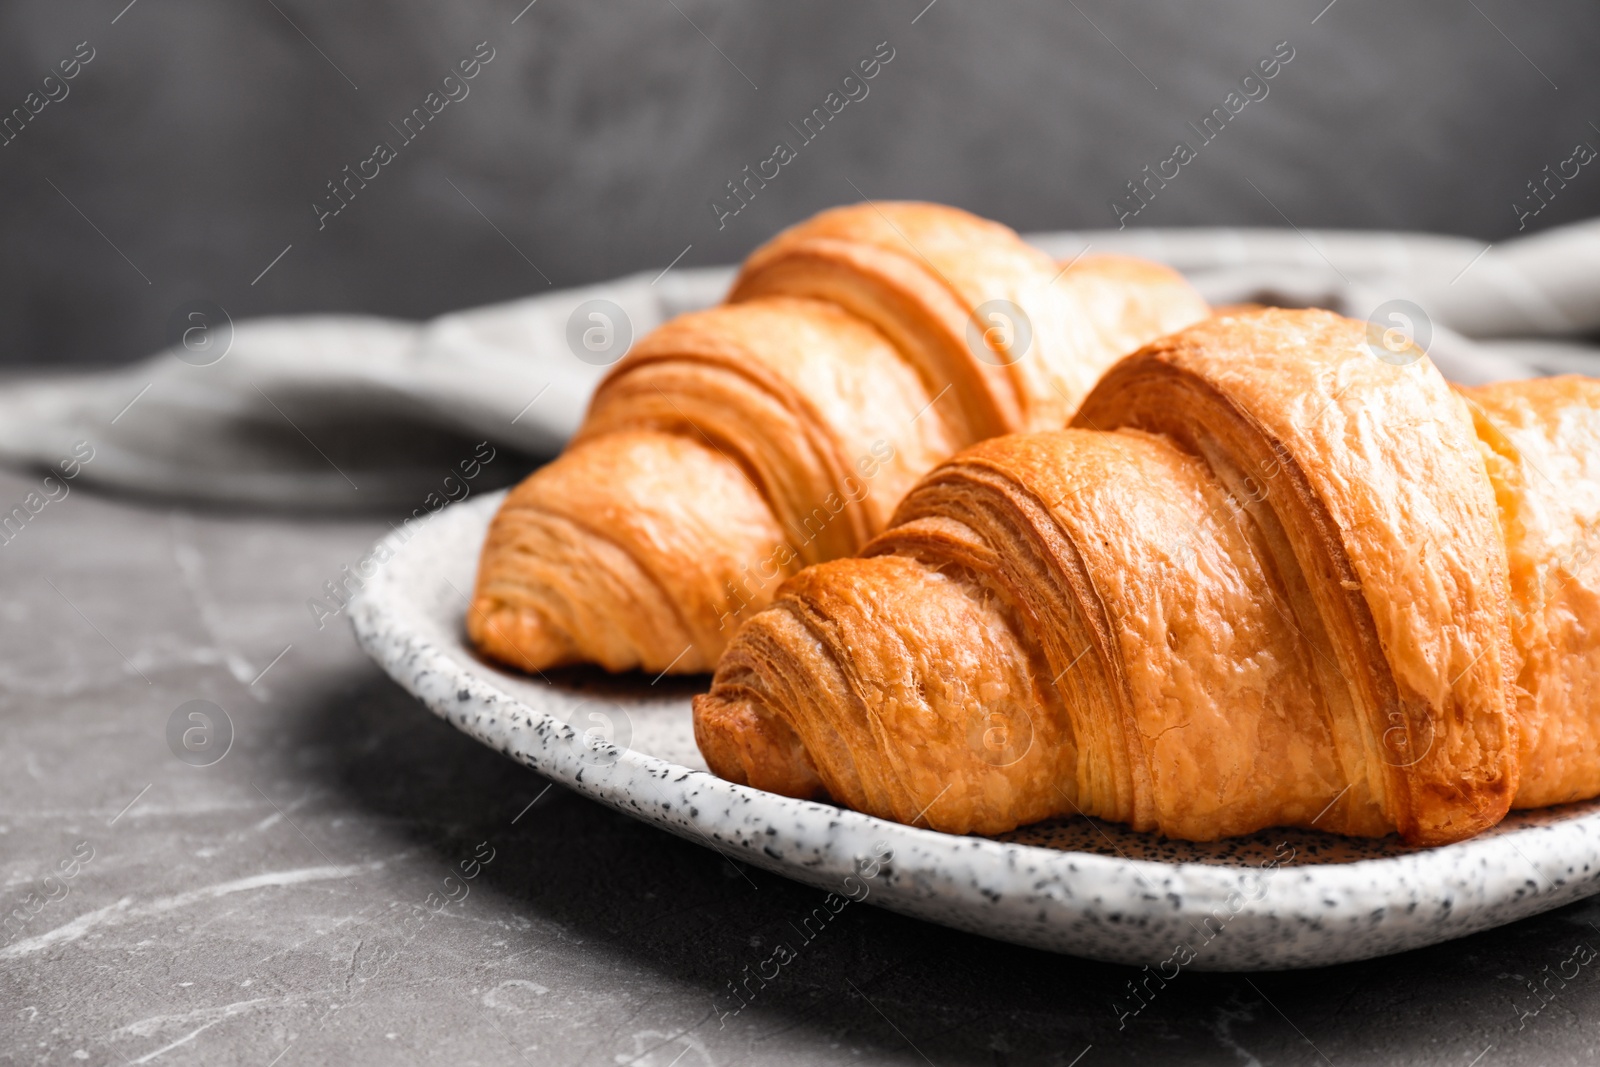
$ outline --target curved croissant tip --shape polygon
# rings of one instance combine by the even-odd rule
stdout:
[[[822,799],[827,794],[816,769],[798,736],[781,719],[761,714],[753,697],[737,690],[720,692],[716,688],[693,699],[693,720],[696,742],[713,773],[727,780],[799,799]]]
[[[525,671],[536,672],[576,661],[575,651],[560,631],[548,624],[542,615],[528,608],[515,608],[487,597],[479,596],[474,598],[467,615],[467,630],[473,644],[489,658]]]

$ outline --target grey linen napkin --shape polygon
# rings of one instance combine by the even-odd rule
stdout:
[[[493,473],[472,485],[504,484],[555,452],[577,427],[592,389],[629,343],[671,316],[719,301],[734,269],[706,268],[637,276],[446,315],[421,325],[359,316],[278,317],[230,323],[219,313],[205,313],[184,342],[125,368],[90,374],[14,376],[0,385],[0,464],[58,470],[70,462],[83,482],[137,494],[216,503],[320,510],[434,507],[487,468]],[[1417,234],[1239,229],[1084,231],[1032,235],[1028,240],[1064,262],[1084,253],[1119,252],[1163,261],[1184,272],[1213,304],[1243,303],[1325,307],[1413,335],[1448,377],[1467,384],[1555,372],[1600,373],[1600,219],[1486,246],[1474,240]]]

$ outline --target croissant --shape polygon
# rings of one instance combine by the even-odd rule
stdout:
[[[524,670],[590,661],[608,669],[684,673],[710,670],[740,622],[769,601],[782,578],[805,565],[852,554],[885,526],[897,502],[921,475],[961,447],[995,434],[1062,424],[1102,372],[1120,355],[1207,314],[1206,305],[1175,272],[1121,257],[1089,257],[1063,268],[1003,227],[948,207],[886,202],[830,210],[779,235],[748,258],[723,306],[673,319],[643,338],[605,377],[570,448],[509,493],[488,531],[467,623],[468,635],[483,655]]]
[[[1152,343],[1109,370],[1065,429],[990,439],[958,454],[921,480],[861,556],[804,569],[740,629],[694,709],[696,741],[713,772],[733,781],[954,833],[997,833],[1039,820],[1082,813],[1181,839],[1210,840],[1282,825],[1440,845],[1495,825],[1513,804],[1527,808],[1600,795],[1600,579],[1587,564],[1600,522],[1600,381],[1571,377],[1453,389],[1417,351],[1375,359],[1364,325],[1321,311],[1256,310],[1224,314]]]

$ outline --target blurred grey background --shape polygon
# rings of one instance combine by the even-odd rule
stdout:
[[[471,0],[328,4],[296,0],[11,0],[0,7],[0,116],[22,107],[0,152],[0,360],[14,365],[127,362],[162,347],[172,310],[196,297],[217,301],[236,318],[272,313],[359,311],[411,318],[638,271],[736,261],[767,235],[821,207],[866,197],[945,200],[1025,230],[1113,226],[1109,199],[1162,158],[1282,40],[1295,58],[1130,226],[1213,224],[1425,230],[1497,239],[1516,231],[1528,183],[1600,137],[1595,55],[1600,45],[1600,8],[1592,0],[1415,2],[1357,0],[973,3],[969,0],[733,4],[703,0]],[[792,131],[882,41],[894,58],[747,207],[721,227],[709,203]],[[394,130],[483,41],[494,57],[410,144]],[[1529,231],[1600,213],[1600,165],[1585,167],[1527,224]],[[398,155],[320,230],[313,203],[385,140]],[[67,83],[43,78],[90,49],[94,57]]]

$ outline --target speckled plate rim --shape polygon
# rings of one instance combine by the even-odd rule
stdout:
[[[461,621],[484,531],[503,493],[445,508],[407,538],[399,530],[380,541],[391,552],[354,600],[349,611],[358,641],[389,675],[449,724],[558,783],[729,857],[838,894],[860,897],[897,912],[1013,943],[1124,964],[1216,970],[1265,970],[1317,966],[1385,955],[1465,936],[1600,892],[1600,808],[1489,832],[1461,844],[1385,858],[1334,863],[1287,863],[1274,869],[1203,862],[1165,862],[1068,851],[921,830],[823,804],[776,796],[636,751],[588,742],[563,720],[582,699],[552,684],[547,705],[539,708],[509,693],[466,646]],[[873,866],[888,848],[893,860]]]

